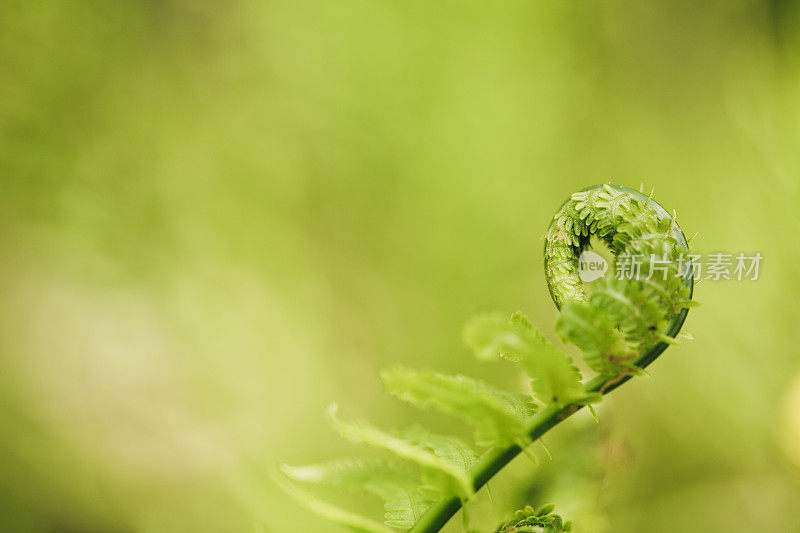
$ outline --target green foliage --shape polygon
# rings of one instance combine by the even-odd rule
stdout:
[[[573,194],[556,215],[545,237],[545,270],[552,297],[561,310],[555,329],[561,339],[578,347],[587,366],[600,374],[596,379],[586,384],[569,354],[552,344],[523,314],[487,314],[471,320],[464,329],[464,342],[480,361],[508,360],[521,365],[530,379],[530,394],[499,389],[489,383],[471,377],[395,367],[380,373],[387,393],[422,409],[432,408],[458,418],[473,428],[476,445],[491,448],[479,462],[475,450],[454,437],[433,434],[417,425],[403,431],[385,431],[363,422],[344,422],[338,418],[335,403],[327,410],[329,423],[346,441],[375,447],[388,457],[372,461],[354,459],[304,467],[283,467],[283,484],[298,501],[324,516],[358,531],[383,531],[384,526],[366,518],[361,519],[302,490],[297,484],[369,493],[384,499],[386,524],[420,533],[437,532],[462,501],[466,500],[525,446],[581,407],[601,399],[608,386],[620,384],[652,360],[646,357],[662,341],[674,342],[675,328],[669,329],[690,303],[691,285],[685,282],[684,267],[678,260],[680,251],[689,251],[674,221],[647,198],[635,196],[623,189],[606,185]],[[578,276],[577,258],[594,234],[604,240],[618,258],[631,252],[643,256],[642,269],[666,260],[663,278],[634,276],[630,279],[609,276],[595,282],[588,294]],[[554,533],[571,531],[571,523],[554,514],[552,505],[538,508],[526,507],[496,531],[503,533],[532,531]]]
[[[372,519],[344,509],[327,501],[322,500],[291,482],[279,473],[275,473],[272,477],[276,484],[283,489],[285,493],[291,497],[299,504],[323,518],[359,533],[390,533],[391,529]]]
[[[685,283],[688,249],[680,244],[681,232],[671,217],[647,197],[633,196],[630,191],[609,185],[605,185],[574,193],[556,214],[545,237],[545,270],[551,294],[561,309],[555,331],[564,341],[580,347],[587,366],[602,374],[611,376],[626,372],[635,372],[634,364],[638,356],[666,339],[663,333],[683,309],[691,306],[691,286]],[[589,236],[594,234],[607,244],[618,261],[625,261],[620,275],[608,275],[592,283],[588,294],[578,274],[578,256],[589,244]]]
[[[384,501],[386,524],[400,528],[410,528],[434,502],[432,495],[420,489],[418,474],[403,463],[381,459],[370,460],[358,459],[343,459],[322,464],[297,467],[282,466],[281,470],[291,480],[312,485],[354,492],[364,492],[376,495]]]
[[[621,366],[626,364],[638,355],[637,347],[626,339],[626,335],[618,329],[613,322],[603,310],[580,301],[569,301],[564,305],[556,323],[556,331],[562,339],[569,340],[583,351],[583,359],[589,367],[598,372],[605,373],[612,373]]]
[[[414,425],[401,433],[401,436],[410,442],[427,450],[433,453],[444,461],[450,464],[461,472],[466,472],[474,465],[477,459],[477,455],[473,449],[459,439],[451,436],[434,434],[429,432],[420,426]]]
[[[554,514],[555,505],[550,504],[542,506],[536,509],[528,505],[523,509],[516,512],[514,518],[503,524],[497,529],[496,533],[567,533],[572,531],[572,522],[563,520],[561,516]]]
[[[430,371],[408,369],[397,367],[382,371],[381,375],[387,391],[401,399],[422,408],[433,407],[447,414],[461,418],[474,428],[476,444],[483,446],[495,446],[517,442],[525,433],[526,425],[538,408],[530,396],[522,393],[500,390],[485,382],[461,375],[449,376]]]
[[[543,403],[561,406],[574,402],[583,403],[598,399],[594,396],[588,395],[581,381],[581,375],[567,354],[546,341],[545,337],[520,313],[515,313],[510,320],[496,314],[478,317],[467,325],[464,335],[465,341],[479,359],[493,359],[502,358],[522,364],[531,380],[531,386],[534,396]]]
[[[327,416],[331,426],[339,432],[341,436],[350,442],[369,445],[383,450],[416,464],[433,484],[444,491],[454,491],[463,498],[467,498],[474,493],[471,480],[453,459],[452,447],[458,446],[454,439],[437,436],[415,429],[405,434],[385,432],[368,424],[359,422],[344,422],[337,418],[337,405],[332,403],[327,412]],[[446,441],[448,448],[441,448]]]

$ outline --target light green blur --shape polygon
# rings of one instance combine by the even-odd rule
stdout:
[[[274,461],[303,464],[364,451],[337,438],[324,419],[325,406],[334,399],[350,417],[392,429],[419,422],[442,431],[469,433],[454,421],[406,407],[382,392],[378,371],[394,364],[483,377],[500,386],[523,386],[513,367],[475,362],[460,342],[461,325],[476,312],[522,310],[551,338],[556,312],[543,278],[541,237],[560,203],[575,190],[606,181],[654,191],[658,202],[672,210],[699,253],[763,254],[758,281],[703,281],[694,292],[703,306],[691,312],[684,328],[697,340],[669,350],[641,377],[618,390],[598,409],[599,425],[581,414],[545,438],[553,463],[536,444],[539,467],[520,457],[474,505],[471,519],[483,532],[519,506],[553,502],[579,533],[794,531],[800,520],[800,329],[796,323],[800,287],[800,10],[785,1],[668,2],[347,0],[72,2],[5,2],[0,12],[0,531],[256,531],[278,533],[339,530],[301,509],[268,479]],[[349,504],[380,519],[380,503],[355,497]],[[460,517],[447,530],[460,531]]]

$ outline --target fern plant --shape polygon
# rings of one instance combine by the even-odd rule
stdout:
[[[573,193],[556,213],[544,237],[544,272],[552,298],[560,312],[555,329],[561,340],[579,347],[586,365],[598,375],[586,382],[568,354],[549,342],[520,312],[512,315],[489,314],[472,319],[464,329],[464,341],[479,359],[489,361],[504,359],[521,365],[531,381],[529,392],[507,391],[474,377],[395,367],[380,373],[387,393],[422,409],[434,409],[461,419],[473,429],[476,448],[456,438],[427,431],[418,425],[403,431],[387,431],[362,422],[342,421],[335,403],[327,411],[328,422],[345,440],[374,447],[384,454],[376,459],[351,458],[302,467],[282,466],[274,477],[291,496],[314,512],[353,530],[366,533],[389,533],[394,527],[420,533],[438,532],[474,493],[545,432],[639,373],[673,343],[692,305],[693,267],[685,259],[689,244],[673,217],[650,197],[632,189],[606,184]],[[589,246],[592,235],[604,242],[618,262],[628,256],[637,258],[638,270],[629,276],[607,275],[586,287],[580,277],[578,256]],[[325,487],[338,491],[352,491],[375,495],[384,500],[384,522],[350,512],[316,496],[312,490]],[[528,506],[498,528],[497,532],[570,531],[572,527],[548,506],[537,509]]]
[[[537,509],[530,506],[516,512],[514,517],[509,521],[503,524],[497,529],[496,533],[532,533],[540,531],[544,533],[568,533],[572,531],[572,525],[571,521],[564,521],[559,515],[553,514],[555,507],[553,504],[548,504]]]

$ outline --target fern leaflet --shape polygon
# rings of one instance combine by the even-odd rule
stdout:
[[[450,376],[429,371],[421,371],[394,367],[381,373],[387,392],[403,400],[422,408],[433,407],[445,413],[461,418],[474,427],[476,443],[481,446],[494,446],[518,442],[521,435],[525,434],[526,424],[537,410],[537,406],[530,396],[520,393],[500,390],[485,382],[461,375]]]

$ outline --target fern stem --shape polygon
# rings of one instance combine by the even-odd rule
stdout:
[[[522,452],[521,446],[515,444],[502,448],[489,450],[469,472],[475,492],[481,489],[489,480]],[[459,497],[449,497],[440,501],[430,508],[414,526],[408,533],[437,533],[461,509],[463,502]],[[562,407],[548,406],[540,410],[533,418],[527,430],[532,442],[536,441],[552,428],[585,406],[578,404],[572,404]],[[599,376],[587,383],[586,388],[588,392],[606,394],[620,386],[633,377],[632,373],[613,377]],[[662,341],[638,359],[635,365],[639,368],[644,368],[650,364],[669,346]],[[683,309],[672,323],[667,335],[674,338],[682,326],[688,311]]]
[[[515,444],[504,448],[500,448],[489,451],[470,471],[475,491],[480,489],[497,473],[522,452],[522,448]],[[439,502],[428,510],[408,533],[436,533],[462,508],[462,501],[457,497],[450,497]],[[550,406],[543,409],[532,420],[529,430],[529,434],[534,441],[553,427],[581,408],[577,405],[570,405],[560,409]]]

